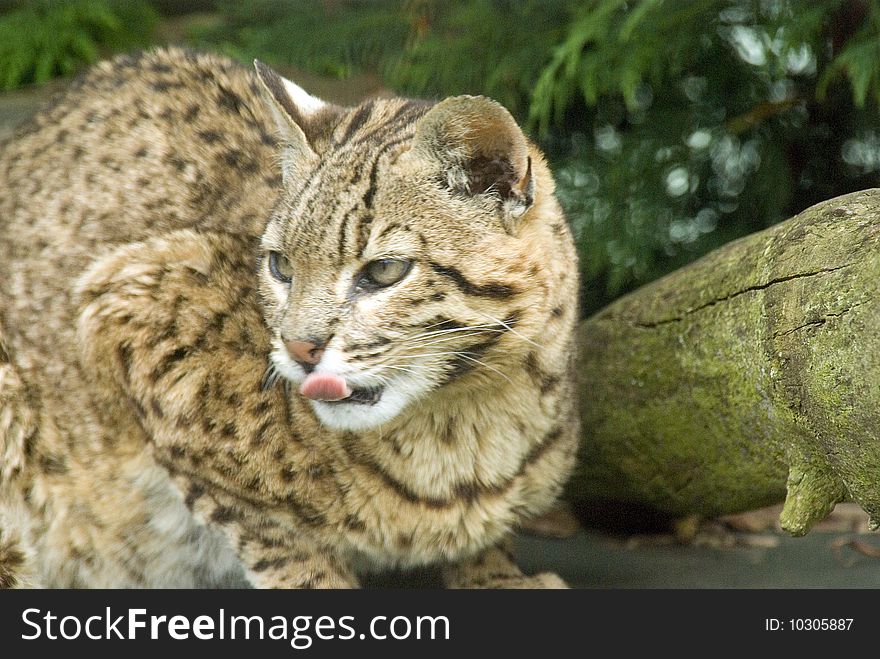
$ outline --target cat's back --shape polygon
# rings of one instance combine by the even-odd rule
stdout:
[[[225,58],[173,49],[124,56],[97,65],[0,147],[0,342],[30,389],[51,391],[61,382],[78,382],[76,324],[77,315],[76,284],[93,265],[121,246],[179,230],[228,232],[240,237],[241,251],[249,254],[268,217],[280,182],[275,162],[274,125],[261,101],[253,72]]]
[[[121,245],[186,228],[198,231],[225,231],[256,241],[268,216],[280,181],[275,161],[273,124],[260,98],[254,73],[226,58],[173,49],[122,56],[92,68],[51,105],[0,146],[0,317],[7,343],[25,343],[40,352],[70,333],[75,282],[96,260]],[[18,342],[17,334],[31,334]]]
[[[258,236],[279,180],[273,165],[272,123],[259,99],[254,74],[243,67],[223,58],[173,49],[124,56],[99,64],[70,86],[68,91],[0,147],[0,228],[7,257],[0,260],[5,265],[29,257],[45,261],[54,246],[62,246],[67,259],[75,256],[78,247],[91,253],[107,244],[130,242],[181,228],[228,231]]]

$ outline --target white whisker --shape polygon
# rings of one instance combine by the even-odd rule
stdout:
[[[505,379],[508,383],[513,384],[513,382],[508,376],[498,369],[476,358],[471,357],[464,353],[458,353],[458,357],[459,356],[472,362],[478,365],[485,367],[499,375]]]
[[[407,337],[403,337],[400,341],[409,341],[460,332],[467,331],[488,330],[495,329],[495,325],[475,325],[473,326],[465,326],[440,330],[436,330],[431,332],[427,332]]]
[[[377,370],[373,373],[376,377],[383,378],[380,374],[384,369],[396,370],[408,373],[412,375],[418,376],[420,374],[418,372],[408,367],[403,366],[386,364],[383,364],[378,366]]]
[[[449,336],[422,343],[418,343],[414,345],[403,346],[405,349],[410,350],[441,343],[445,343],[453,340],[466,338],[474,336],[481,336],[483,332],[472,332],[472,333],[459,336]],[[492,330],[497,332],[504,331],[502,330]]]
[[[507,323],[488,314],[483,313],[482,315],[488,318],[499,325],[503,326],[508,331],[518,337],[540,349],[544,349],[544,346],[536,342],[515,329]]]
[[[420,353],[414,356],[421,357],[446,356],[453,356],[463,358],[488,369],[496,373],[512,384],[512,380],[508,376],[498,369],[491,365],[484,362],[473,356],[476,353],[471,353],[459,351],[440,351],[442,352]]]

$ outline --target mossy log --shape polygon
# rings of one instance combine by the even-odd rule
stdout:
[[[583,439],[582,462],[570,485],[571,496],[582,501],[608,499],[648,505],[668,513],[714,515],[746,510],[784,500],[782,526],[794,535],[804,534],[839,501],[851,497],[867,511],[876,528],[880,521],[880,190],[869,190],[826,201],[779,225],[724,246],[698,261],[619,300],[583,323],[580,336]]]

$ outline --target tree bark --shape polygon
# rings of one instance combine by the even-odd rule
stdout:
[[[804,534],[840,500],[851,497],[867,511],[875,525],[880,524],[880,195],[880,190],[869,190],[826,201],[777,226],[726,245],[698,261],[619,300],[583,323],[580,336],[581,409],[584,435],[581,465],[570,483],[570,495],[577,500],[611,499],[646,505],[674,514],[716,515],[742,511],[785,500],[781,524],[794,535]]]

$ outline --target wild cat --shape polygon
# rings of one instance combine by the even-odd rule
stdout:
[[[348,109],[319,100],[258,62],[255,72],[217,56],[162,50],[103,62],[73,85],[63,98],[0,148],[0,313],[3,347],[0,357],[0,554],[5,585],[100,587],[356,587],[367,569],[437,564],[449,587],[563,587],[555,574],[522,575],[507,547],[512,528],[554,503],[573,464],[578,433],[573,373],[577,259],[545,159],[502,106],[484,97],[458,96],[435,103],[398,98],[374,99]]]

